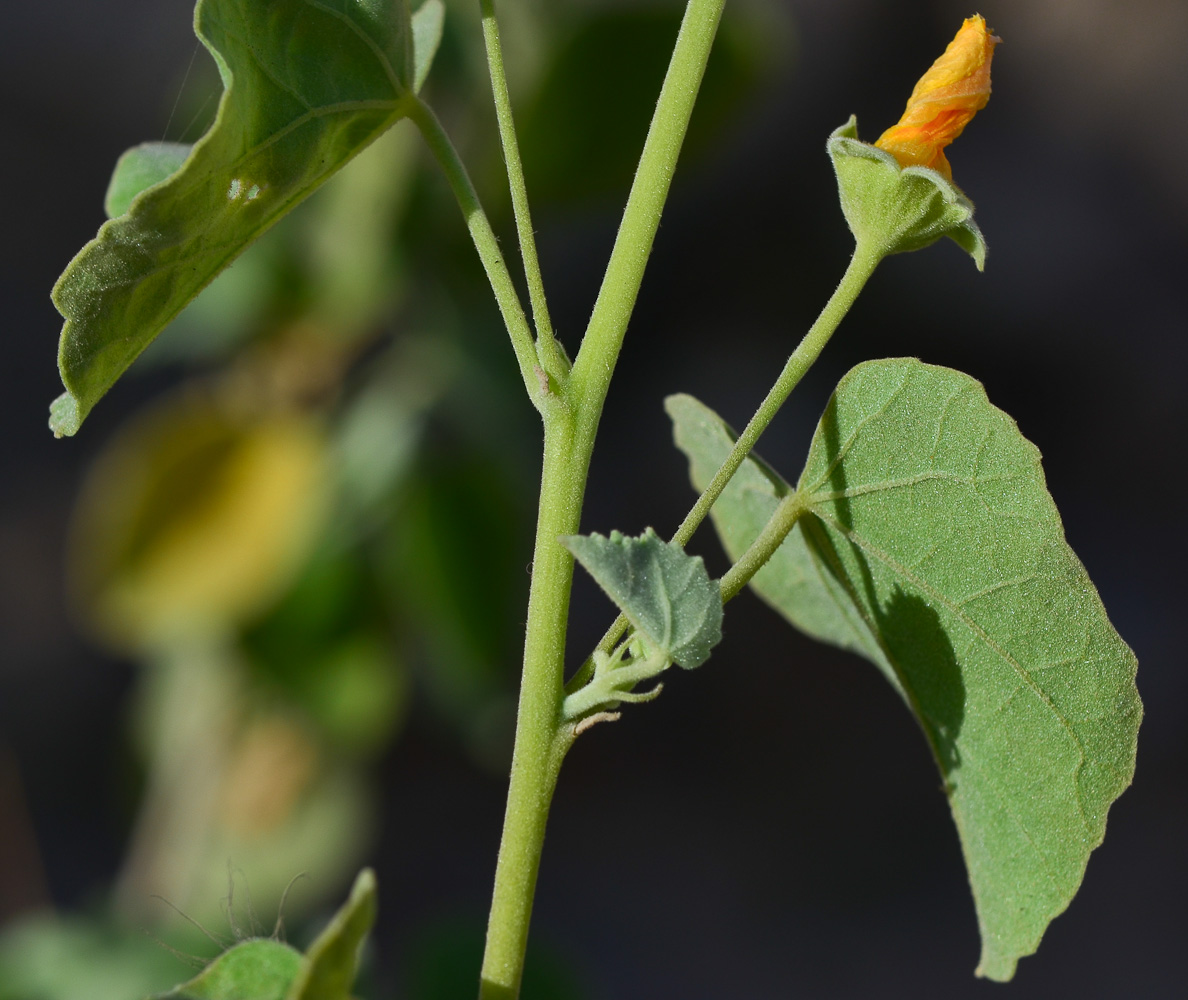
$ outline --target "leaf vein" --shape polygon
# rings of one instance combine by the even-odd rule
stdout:
[[[1084,745],[1075,728],[1024,666],[999,644],[973,619],[945,595],[914,574],[891,556],[873,545],[870,541],[823,512],[814,510],[814,513],[852,543],[951,612],[993,652],[1008,665],[1061,725],[1075,745],[1079,758],[1074,785],[1079,813],[1086,826],[1086,810],[1079,782],[1079,775],[1087,756]]]
[[[372,38],[351,18],[345,12],[337,10],[315,0],[303,0],[307,5],[341,21],[369,47],[383,68],[393,89],[395,98],[399,99],[404,95],[405,89],[386,54]]]
[[[830,478],[837,467],[845,458],[857,439],[862,430],[871,422],[884,414],[894,401],[905,389],[910,377],[910,372],[905,372],[900,385],[888,395],[887,399],[876,409],[862,419],[839,449],[836,455],[822,474],[811,487],[806,487],[806,492],[812,493],[823,483]],[[825,423],[824,418],[821,423]]]

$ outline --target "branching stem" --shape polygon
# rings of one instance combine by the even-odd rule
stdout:
[[[882,258],[880,250],[858,245],[839,284],[815,321],[790,357],[767,395],[737,440],[729,455],[674,534],[672,540],[685,546],[783,404],[819,356]],[[627,617],[620,615],[600,640],[597,650],[608,653],[622,636],[628,626]],[[566,686],[567,691],[577,691],[591,676],[592,660],[587,660]]]

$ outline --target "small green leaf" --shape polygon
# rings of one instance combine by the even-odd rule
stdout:
[[[105,197],[104,208],[108,218],[114,218],[127,212],[134,198],[147,189],[167,179],[180,168],[193,149],[193,145],[168,142],[146,142],[127,150],[118,160]]]
[[[833,162],[844,216],[857,241],[879,249],[885,255],[921,249],[947,235],[972,256],[979,271],[985,267],[986,244],[980,230],[973,220],[974,206],[953,183],[935,170],[916,166],[902,167],[890,153],[858,140],[856,120],[852,115],[850,120],[831,134],[826,148]]]
[[[679,666],[689,669],[702,665],[721,638],[722,605],[719,582],[709,578],[702,558],[688,555],[680,546],[665,542],[649,527],[640,538],[629,538],[616,531],[608,538],[598,535],[565,537],[561,540],[652,645]]]
[[[419,92],[426,79],[441,42],[444,28],[445,8],[441,0],[426,0],[412,16],[411,23],[413,38],[414,90]]]
[[[1113,628],[1084,568],[1065,541],[1059,515],[1047,491],[1038,452],[1007,415],[990,404],[980,384],[963,374],[905,358],[860,364],[841,381],[817,430],[799,486],[809,511],[751,585],[766,601],[810,634],[864,654],[883,670],[914,712],[938,762],[961,839],[983,938],[979,973],[999,981],[1011,978],[1018,958],[1034,952],[1048,923],[1068,906],[1082,879],[1090,852],[1103,840],[1107,809],[1131,781],[1141,708],[1134,680],[1137,661]],[[714,507],[715,522],[729,555],[739,556],[789,486],[754,460],[748,461]],[[668,400],[680,447],[690,456],[694,485],[703,489],[733,441],[719,417],[687,396]]]
[[[375,875],[371,869],[364,869],[357,877],[348,900],[332,919],[330,923],[308,949],[305,964],[283,1000],[348,1000],[356,977],[359,953],[377,915],[377,892]]]
[[[93,406],[172,318],[249,244],[406,113],[414,99],[413,37],[405,0],[202,0],[195,11],[195,31],[217,62],[225,89],[215,123],[173,177],[142,192],[128,213],[108,221],[69,266],[54,288],[53,301],[66,320],[60,340],[59,365],[68,397],[51,407],[51,428],[59,435],[74,433]]]
[[[289,993],[305,961],[301,954],[286,944],[270,939],[252,939],[234,946],[214,960],[198,976],[168,992],[158,996],[157,1000],[287,1000]]]

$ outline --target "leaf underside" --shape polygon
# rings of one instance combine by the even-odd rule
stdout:
[[[752,584],[759,595],[804,632],[867,657],[883,671],[916,716],[940,767],[965,856],[982,936],[981,976],[1009,980],[1019,958],[1034,952],[1049,922],[1065,909],[1080,885],[1090,852],[1102,842],[1107,809],[1132,779],[1141,706],[1135,685],[1136,658],[1111,625],[1085,569],[1065,541],[1059,514],[1047,491],[1038,452],[1007,415],[990,404],[980,383],[961,373],[903,358],[860,364],[841,381],[817,429],[799,486],[809,510]],[[769,468],[750,458],[720,497],[712,516],[727,553],[737,559],[791,488]],[[730,450],[735,437],[718,416],[690,396],[673,396],[666,404],[697,489],[704,488]]]
[[[665,542],[649,527],[640,538],[631,538],[614,531],[609,538],[597,534],[565,537],[561,540],[659,654],[689,670],[703,664],[721,638],[722,604],[719,582],[710,578],[700,557],[688,555],[678,546]]]
[[[225,89],[215,123],[175,174],[136,195],[126,213],[107,222],[68,267],[53,290],[53,300],[64,319],[58,363],[66,391],[51,407],[51,427],[59,436],[73,434],[94,405],[170,320],[248,245],[408,111],[416,79],[423,78],[428,59],[415,59],[407,0],[200,0],[195,11],[195,32],[217,62]],[[434,49],[440,33],[437,7],[438,29],[417,32]]]

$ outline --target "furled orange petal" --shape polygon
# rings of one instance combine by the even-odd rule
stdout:
[[[994,46],[1001,41],[988,30],[984,18],[977,15],[967,19],[945,51],[917,83],[898,124],[884,132],[874,145],[894,155],[902,166],[916,165],[932,168],[951,180],[951,169],[943,151],[961,132],[977,111],[986,105],[990,92],[990,70]]]

